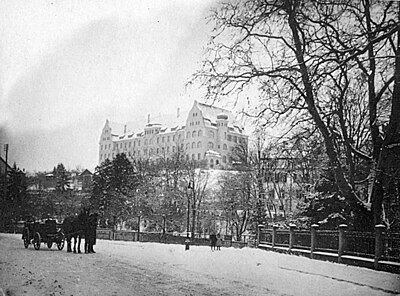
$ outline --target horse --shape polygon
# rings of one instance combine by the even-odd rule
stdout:
[[[61,227],[67,241],[67,252],[72,252],[71,243],[71,239],[74,238],[74,244],[73,253],[77,253],[76,245],[78,241],[78,253],[81,253],[80,247],[81,241],[84,235],[89,215],[89,209],[83,208],[80,213],[76,216],[72,216],[65,218],[63,222]]]

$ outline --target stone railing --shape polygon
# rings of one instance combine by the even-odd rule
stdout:
[[[319,225],[313,224],[310,230],[297,230],[295,225],[290,225],[290,229],[280,229],[277,225],[267,230],[263,226],[259,226],[257,247],[271,250],[307,256],[311,258],[335,261],[336,262],[362,266],[383,270],[398,272],[400,271],[400,233],[392,233],[385,230],[385,225],[377,225],[374,232],[363,232],[347,231],[347,225],[341,224],[338,230],[319,230]]]

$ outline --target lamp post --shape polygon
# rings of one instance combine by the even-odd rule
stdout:
[[[190,224],[190,194],[188,194],[187,197],[187,237],[189,240]],[[193,191],[194,185],[191,180],[190,182],[189,180],[188,189],[192,189]]]

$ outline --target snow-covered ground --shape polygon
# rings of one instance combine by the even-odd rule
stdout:
[[[188,252],[182,245],[98,240],[96,247],[97,254],[70,254],[65,251],[59,251],[54,247],[49,250],[43,243],[40,251],[35,251],[32,246],[24,248],[20,235],[0,234],[0,287],[5,295],[224,295],[379,295],[391,295],[400,294],[400,275],[393,274],[362,268],[314,260],[306,258],[247,248],[242,249],[224,248],[220,251],[211,252],[210,247],[192,246]]]

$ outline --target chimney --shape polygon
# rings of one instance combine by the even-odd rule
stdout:
[[[177,111],[177,118],[181,117],[180,116],[180,109],[178,106]]]
[[[150,123],[150,114],[148,114],[148,118],[147,123]]]

